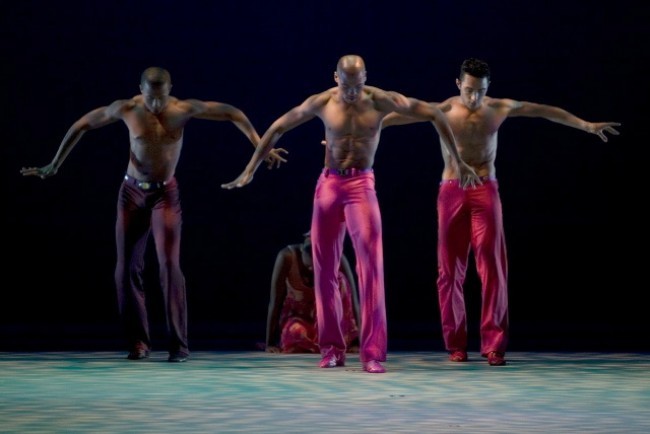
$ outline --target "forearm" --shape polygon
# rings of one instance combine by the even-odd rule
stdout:
[[[267,157],[281,136],[280,132],[267,132],[260,140],[250,161],[246,168],[246,170],[252,173],[256,171],[259,166]]]
[[[420,122],[425,122],[429,119],[423,118],[418,118],[396,113],[395,111],[384,118],[382,125],[382,129],[392,126],[405,125]]]
[[[413,107],[413,114],[409,116],[423,116],[425,120],[431,121],[439,136],[444,147],[447,151],[453,161],[458,165],[462,162],[461,158],[457,149],[453,132],[443,112],[435,105],[433,103],[429,104],[415,100]]]
[[[242,133],[247,137],[250,142],[256,149],[259,144],[260,140],[259,135],[251,124],[244,125],[237,123],[235,124]]]
[[[265,343],[267,348],[271,346],[278,346],[279,342],[279,335],[277,325],[270,321],[270,318],[267,326],[267,330]]]
[[[266,346],[279,346],[280,341],[280,337],[279,310],[278,306],[270,305],[267,319],[266,342]]]
[[[112,123],[120,119],[120,108],[124,103],[121,101],[116,101],[110,105],[98,108],[89,112],[73,123],[66,133],[56,154],[51,163],[52,166],[55,171],[60,167],[71,151],[87,130],[99,128]]]
[[[589,127],[590,123],[580,118],[560,107],[523,101],[515,104],[517,104],[510,113],[510,116],[516,117],[518,116],[543,118],[553,122],[581,130],[589,132]]]
[[[61,143],[61,144],[57,152],[51,162],[52,167],[57,171],[61,166],[74,147],[83,135],[85,132],[85,130],[74,126],[69,129]]]
[[[242,111],[238,110],[232,115],[231,120],[235,125],[248,139],[254,147],[257,147],[260,141],[259,135],[254,127],[246,115]]]
[[[587,126],[588,122],[561,108],[557,107],[547,106],[547,114],[545,117],[549,120],[560,124],[578,129],[584,131],[588,131]]]
[[[455,138],[451,129],[447,121],[442,118],[438,118],[436,121],[432,122],[440,138],[442,144],[447,152],[450,156],[452,160],[459,166],[462,160],[460,155],[455,145]]]

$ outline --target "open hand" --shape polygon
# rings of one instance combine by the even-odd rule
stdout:
[[[463,189],[470,187],[475,187],[478,185],[482,185],[482,181],[473,168],[464,162],[459,165],[459,174],[460,184]]]
[[[282,163],[286,163],[288,161],[280,155],[283,153],[288,154],[287,150],[283,148],[273,148],[268,155],[265,160],[267,163],[267,167],[270,171],[274,167],[279,168]]]
[[[591,123],[589,130],[590,132],[599,136],[603,142],[608,142],[608,137],[604,134],[607,132],[613,135],[618,135],[621,133],[613,127],[622,125],[620,123],[614,122],[602,122],[600,123]]]
[[[235,180],[229,183],[221,184],[221,187],[225,189],[231,190],[231,189],[243,187],[251,182],[253,178],[253,174],[248,172],[249,171],[245,171],[238,176]]]
[[[24,176],[37,176],[41,178],[41,179],[45,179],[54,175],[57,173],[57,170],[52,163],[48,165],[40,168],[36,167],[25,167],[21,168],[20,173]]]

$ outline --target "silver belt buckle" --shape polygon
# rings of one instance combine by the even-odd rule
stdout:
[[[338,168],[340,169],[336,169],[339,176],[347,176],[349,173],[349,169],[342,169]]]
[[[138,183],[138,187],[144,190],[149,190],[151,187],[151,183],[149,182],[142,181]]]

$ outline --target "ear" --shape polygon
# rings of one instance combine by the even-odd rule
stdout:
[[[455,81],[456,81],[456,84],[459,89],[461,88],[461,80],[457,78]]]
[[[335,70],[334,74],[334,78],[333,76],[335,82],[338,84],[339,80],[339,78],[337,73]]]

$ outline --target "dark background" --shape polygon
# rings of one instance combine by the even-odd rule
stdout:
[[[171,70],[174,96],[228,102],[244,110],[262,135],[273,120],[310,95],[335,85],[332,78],[336,62],[342,54],[358,53],[366,59],[369,84],[435,102],[459,93],[454,82],[464,57],[483,57],[493,69],[489,95],[558,105],[589,121],[621,121],[620,134],[604,144],[597,136],[541,119],[510,118],[501,129],[497,162],[510,262],[509,290],[512,350],[650,350],[645,302],[647,296],[646,211],[647,137],[648,70],[648,7],[613,2],[601,8],[590,2],[318,1],[177,1],[49,2],[3,2],[0,20],[2,65],[2,214],[3,242],[0,350],[36,350],[122,347],[113,282],[115,201],[128,159],[128,131],[121,122],[85,134],[56,176],[45,181],[19,175],[22,166],[42,166],[50,162],[69,126],[88,110],[137,94],[140,74],[147,66],[158,65]],[[182,263],[187,280],[191,349],[255,348],[255,342],[263,340],[272,267],[279,248],[298,241],[309,226],[313,190],[323,159],[323,126],[317,118],[286,134],[277,145],[289,149],[289,163],[273,173],[261,167],[251,185],[231,192],[219,187],[241,173],[253,149],[232,123],[191,120],[185,131],[185,145],[177,173],[184,210]],[[436,192],[442,166],[437,134],[429,123],[385,129],[375,163],[378,193],[383,214],[386,292],[390,349],[442,350],[436,289]],[[154,259],[149,264],[154,339],[165,347]],[[470,333],[476,339],[480,300],[478,283],[472,268],[466,286]],[[348,240],[345,252],[354,257]]]

